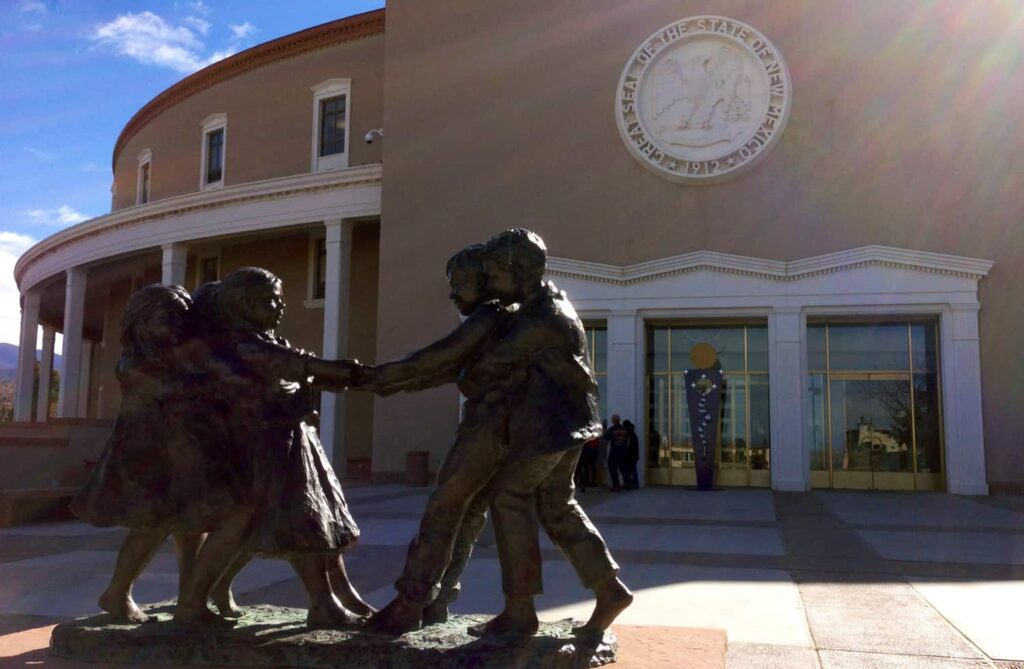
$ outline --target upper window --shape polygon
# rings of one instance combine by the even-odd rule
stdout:
[[[224,129],[219,129],[215,131],[207,134],[206,182],[208,185],[212,183],[222,181],[224,137]]]
[[[137,199],[136,204],[140,205],[148,203],[150,199],[151,167],[151,152],[148,148],[139,153],[138,162],[137,193]]]
[[[202,152],[200,175],[200,189],[205,190],[223,186],[226,163],[226,130],[227,118],[226,114],[218,113],[210,116],[203,121]]]
[[[312,88],[314,95],[313,108],[312,156],[311,171],[315,172],[348,167],[349,127],[349,116],[351,108],[351,79],[329,79]]]
[[[345,139],[345,130],[346,104],[347,96],[342,95],[320,101],[320,131],[319,154],[321,158],[346,152]]]

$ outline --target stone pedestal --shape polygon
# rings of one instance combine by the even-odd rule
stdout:
[[[452,616],[449,622],[395,637],[358,630],[309,629],[305,624],[306,610],[267,606],[246,607],[236,627],[218,630],[185,628],[172,624],[170,605],[159,605],[146,611],[156,615],[157,621],[140,625],[116,624],[105,614],[59,624],[54,628],[50,642],[51,655],[88,662],[121,663],[142,666],[162,665],[326,668],[381,669],[575,669],[601,666],[616,661],[616,640],[609,631],[602,639],[585,639],[574,637],[570,628],[580,622],[569,620],[542,624],[538,635],[515,644],[469,636],[467,627],[489,620],[489,616]]]

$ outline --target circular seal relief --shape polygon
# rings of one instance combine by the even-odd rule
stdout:
[[[617,88],[616,111],[619,130],[630,152],[648,169],[671,180],[691,184],[713,183],[729,179],[748,169],[767,154],[779,139],[787,122],[792,100],[791,78],[781,54],[765,36],[745,23],[725,17],[706,15],[682,19],[655,32],[639,46],[624,69]]]

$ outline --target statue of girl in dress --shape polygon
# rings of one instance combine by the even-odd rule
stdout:
[[[149,285],[132,294],[122,315],[122,354],[115,370],[123,398],[111,435],[88,481],[73,500],[70,508],[79,518],[98,526],[122,526],[131,529],[119,551],[111,582],[99,599],[99,606],[119,620],[140,623],[148,619],[132,598],[133,583],[168,536],[173,535],[179,556],[179,587],[187,581],[204,532],[219,524],[224,516],[240,502],[238,481],[223,455],[230,442],[226,421],[214,405],[196,400],[215,383],[221,389],[231,386],[232,378],[228,370],[216,369],[206,345],[188,335],[189,293],[177,286]],[[231,600],[228,580],[211,594],[219,607]]]
[[[340,553],[356,543],[360,532],[348,509],[339,482],[318,438],[310,391],[311,386],[337,391],[357,383],[362,370],[354,360],[327,361],[295,348],[274,333],[284,311],[281,280],[266,270],[243,267],[227,276],[222,282],[202,287],[203,337],[220,363],[250,380],[243,390],[232,393],[225,417],[239,463],[245,500],[206,538],[175,612],[175,621],[199,624],[216,622],[206,603],[216,585],[230,580],[252,555],[288,559],[305,585],[309,599],[309,624],[330,626],[352,624],[374,610],[360,598],[348,579]]]

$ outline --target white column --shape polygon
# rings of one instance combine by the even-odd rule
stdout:
[[[32,403],[32,396],[36,346],[38,334],[40,303],[40,293],[35,290],[29,290],[23,296],[21,333],[19,347],[19,357],[14,420],[19,421],[31,421]]]
[[[91,370],[94,347],[94,343],[90,340],[85,340],[83,344],[80,371],[77,416],[81,418],[88,418],[89,390],[91,379]]]
[[[55,328],[43,325],[43,332],[37,400],[36,421],[45,422],[49,420],[49,399],[51,388],[51,380],[54,356],[55,336]]]
[[[82,354],[84,311],[84,301],[86,289],[87,273],[84,268],[76,267],[67,270],[67,277],[64,316],[62,364],[58,411],[58,417],[75,417],[77,413]]]
[[[784,307],[773,310],[768,319],[771,464],[772,488],[776,490],[802,491],[810,489],[809,459],[804,441],[806,389],[806,362],[805,319],[799,307]]]
[[[630,419],[636,426],[641,445],[645,443],[643,434],[645,422],[642,415],[643,405],[638,401],[637,388],[637,343],[636,310],[612,311],[607,322],[607,374],[608,384],[607,411],[609,415],[601,418],[610,421],[611,414],[618,414],[624,419]],[[640,479],[642,483],[646,466],[646,448],[640,447],[641,460],[637,465]]]
[[[323,341],[323,357],[327,359],[337,359],[345,356],[348,348],[350,280],[352,236],[352,224],[341,219],[326,220],[326,254]],[[322,392],[320,434],[323,446],[339,477],[345,475],[347,464],[344,440],[346,403],[344,393]]]
[[[185,280],[188,247],[186,245],[177,243],[162,244],[162,284],[184,286]]]
[[[988,495],[988,488],[986,479],[982,407],[982,390],[980,364],[980,340],[978,322],[979,304],[953,305],[950,317],[942,319],[943,341],[951,344],[943,350],[942,369],[945,401],[947,490],[951,493],[965,495]]]

